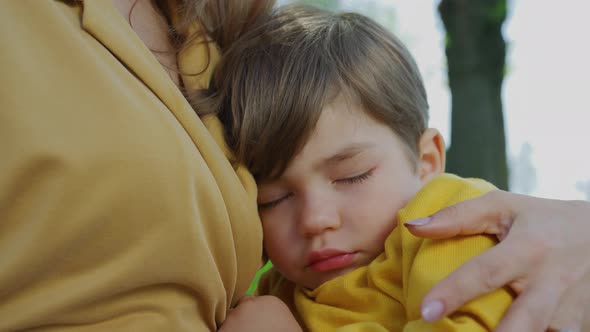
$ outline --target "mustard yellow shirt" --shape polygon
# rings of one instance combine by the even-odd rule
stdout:
[[[288,303],[301,323],[310,331],[337,331],[341,332],[380,331],[426,332],[431,331],[460,332],[493,331],[511,302],[512,295],[508,289],[501,289],[471,301],[450,316],[434,323],[422,321],[420,314],[421,300],[435,283],[449,274],[467,260],[496,244],[493,238],[486,236],[455,237],[447,240],[425,240],[414,236],[401,224],[414,219],[428,216],[447,206],[478,196],[493,189],[492,185],[481,180],[465,179],[445,173],[430,182],[398,213],[398,225],[386,240],[384,252],[369,265],[329,281],[312,290],[294,285],[280,276],[274,269],[263,278],[260,292],[278,296]]]
[[[2,0],[0,4],[0,228],[0,331],[31,329],[41,331],[213,331],[224,321],[228,308],[244,294],[260,263],[262,234],[255,201],[255,182],[244,169],[234,169],[224,154],[220,123],[216,118],[199,119],[164,69],[109,0],[72,1],[73,5],[51,0]],[[203,68],[207,49],[200,44],[178,60],[184,72],[197,73]],[[210,71],[196,77],[185,77],[185,85],[194,88],[205,87],[210,75]]]

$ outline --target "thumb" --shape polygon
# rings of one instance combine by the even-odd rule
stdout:
[[[515,194],[496,190],[479,197],[461,202],[443,209],[428,217],[410,221],[404,224],[412,234],[420,237],[424,237],[436,239],[453,237],[458,235],[489,234],[497,235],[501,240],[505,237],[511,225],[513,218],[513,213],[511,207],[511,196]]]

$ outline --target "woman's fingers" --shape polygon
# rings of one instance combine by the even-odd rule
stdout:
[[[580,331],[581,318],[561,325],[552,324],[552,318],[560,306],[565,305],[561,302],[562,294],[566,291],[567,285],[557,280],[560,277],[548,270],[543,270],[539,272],[539,278],[520,294],[509,309],[496,329],[497,332],[503,332],[520,331],[527,332],[544,331],[550,328],[558,330],[571,331]]]
[[[465,303],[483,294],[508,285],[519,295],[498,327],[498,331],[581,331],[590,330],[587,308],[590,304],[590,262],[588,258],[590,231],[590,203],[578,201],[562,201],[536,198],[500,191],[494,191],[478,198],[460,203],[452,207],[442,210],[431,217],[406,223],[407,228],[417,236],[432,238],[446,238],[455,236],[486,233],[496,235],[502,242],[495,247],[472,259],[432,288],[423,300],[423,314],[425,319],[432,320],[449,314]]]
[[[504,238],[511,226],[513,218],[513,213],[510,207],[512,202],[506,199],[505,192],[499,191],[493,191],[480,197],[461,202],[455,205],[443,209],[429,217],[415,220],[405,223],[410,232],[419,237],[434,238],[447,238],[459,235],[488,234],[494,234],[500,239]],[[518,199],[519,195],[513,195],[514,199]]]
[[[528,255],[518,244],[507,240],[500,245],[490,249],[476,257],[468,261],[444,279],[437,283],[422,300],[422,312],[424,320],[434,321],[453,312],[467,302],[477,297],[488,293],[518,280],[525,272]],[[512,257],[508,261],[506,257]]]
[[[590,308],[588,308],[588,303],[590,303],[590,278],[586,276],[570,287],[567,290],[560,298],[560,302],[552,316],[550,327],[555,330],[588,331],[590,331]]]

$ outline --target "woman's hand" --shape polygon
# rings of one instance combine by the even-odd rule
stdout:
[[[234,331],[247,332],[283,331],[288,332],[301,332],[302,330],[293,316],[286,304],[276,297],[275,296],[247,296],[241,299],[235,308],[230,310],[225,321],[219,330],[221,332],[230,332]]]
[[[405,224],[415,236],[434,238],[446,238],[455,236],[487,233],[496,235],[501,243],[470,261],[436,285],[423,299],[422,310],[424,320],[435,320],[451,313],[463,304],[478,296],[508,285],[519,295],[498,326],[497,331],[504,332],[518,331],[529,332],[552,330],[590,331],[590,239],[590,203],[581,201],[562,201],[537,198],[501,191],[495,191],[478,198],[463,202],[440,211],[429,218],[415,220]]]

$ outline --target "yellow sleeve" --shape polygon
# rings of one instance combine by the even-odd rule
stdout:
[[[404,299],[408,321],[403,332],[446,331],[493,331],[514,297],[507,288],[500,289],[470,302],[458,309],[454,314],[435,323],[428,323],[421,320],[420,311],[422,299],[434,285],[471,258],[494,246],[497,242],[493,237],[484,235],[460,237],[442,240],[435,240],[415,238],[404,226],[399,226],[401,234],[401,245],[403,272]],[[482,180],[464,179],[452,175],[446,174],[432,180],[399,214],[400,225],[409,220],[427,216],[445,207],[480,195],[495,188]]]
[[[335,332],[386,332],[390,331],[378,322],[358,322],[360,323],[355,323],[344,326],[336,329]]]
[[[508,289],[503,288],[469,302],[450,316],[433,323],[427,323],[420,318],[420,308],[422,299],[435,283],[441,280],[469,259],[494,245],[495,241],[489,237],[483,236],[470,236],[440,241],[429,240],[423,241],[416,255],[407,263],[412,265],[409,271],[406,293],[406,309],[408,321],[403,331],[408,332],[448,331],[458,332],[493,331],[512,301],[512,295]]]

